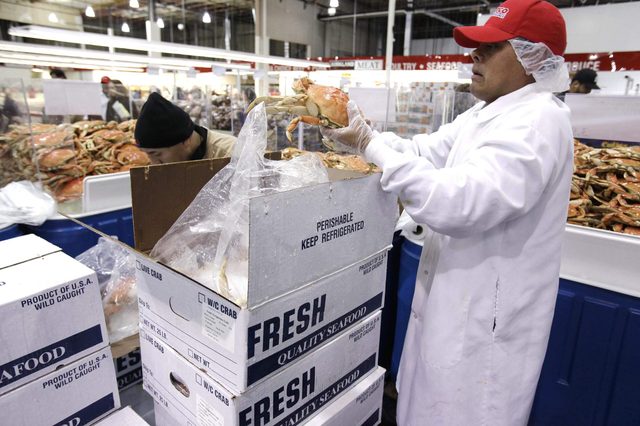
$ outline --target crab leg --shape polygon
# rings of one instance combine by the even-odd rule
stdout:
[[[286,130],[286,135],[288,140],[292,143],[292,133],[295,129],[300,121],[312,125],[326,125],[328,124],[327,120],[321,119],[320,118],[308,115],[302,115],[293,119],[288,126]]]

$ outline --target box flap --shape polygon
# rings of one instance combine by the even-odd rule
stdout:
[[[138,251],[146,252],[152,249],[157,241],[161,238],[189,205],[204,185],[220,170],[229,163],[229,158],[219,158],[149,166],[131,169],[131,187],[135,246]]]
[[[0,269],[33,259],[47,255],[62,249],[41,238],[33,234],[29,234],[0,242]]]
[[[155,165],[130,169],[135,248],[142,252],[149,252],[193,200],[205,184],[219,171],[229,163],[230,158],[219,158]],[[268,158],[275,160],[280,160],[280,151],[264,155]]]

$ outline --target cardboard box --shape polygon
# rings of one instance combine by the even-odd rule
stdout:
[[[372,426],[379,425],[381,421],[381,415],[385,370],[379,366],[375,371],[365,377],[333,402],[329,404],[311,419],[302,423],[308,426]],[[154,402],[154,409],[156,426],[184,426],[171,416],[168,410],[161,405]]]
[[[374,372],[364,378],[349,390],[315,416],[305,425],[310,426],[343,426],[347,425],[358,426],[374,426],[380,424],[384,384],[384,380],[385,370],[379,366]]]
[[[398,210],[395,196],[381,190],[379,174],[366,176],[358,173],[329,169],[330,182],[251,198],[249,204],[249,217],[248,290],[246,307],[250,309],[360,261],[390,246]],[[131,170],[134,231],[137,250],[143,253],[149,252],[191,202],[203,185],[228,163],[228,159],[214,159],[136,168]],[[158,264],[139,270],[138,280],[150,279],[158,285],[154,271],[162,276],[167,268]],[[148,264],[149,258],[139,255],[139,262]]]
[[[111,414],[94,425],[98,426],[148,426],[148,423],[141,418],[131,407],[127,406]]]
[[[364,260],[295,291],[252,309],[241,309],[214,292],[166,268],[158,269],[159,265],[148,259],[138,259],[139,269],[153,271],[138,281],[139,306],[141,326],[228,388],[239,393],[279,371],[356,324],[383,307],[387,254],[386,249]]]
[[[114,359],[114,363],[119,391],[122,391],[142,381],[142,368],[140,348],[136,348],[130,352]]]
[[[197,424],[236,426],[258,426],[298,424],[329,404],[363,377],[376,369],[380,326],[380,312],[377,312],[346,333],[323,346],[264,382],[239,395],[235,395],[146,331],[141,328],[141,347],[143,355],[144,386],[158,404],[168,410],[170,416],[178,421],[180,425]]]
[[[1,423],[13,426],[36,426],[69,425],[76,426],[90,424],[118,408],[120,404],[110,348],[106,347],[102,349],[46,375],[38,378],[12,391],[0,396]]]
[[[0,242],[0,360],[0,395],[55,370],[60,364],[68,364],[109,344],[97,278],[93,271],[62,252],[59,248],[34,235],[26,235]]]

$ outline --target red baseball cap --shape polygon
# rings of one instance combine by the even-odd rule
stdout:
[[[498,6],[484,26],[477,26],[455,27],[453,33],[455,41],[462,47],[475,48],[482,43],[495,43],[509,40],[517,37],[521,37],[533,42],[542,42],[556,55],[563,55],[566,47],[566,28],[564,18],[556,7],[546,1],[538,0],[508,0]]]

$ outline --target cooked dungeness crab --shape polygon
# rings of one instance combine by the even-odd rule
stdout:
[[[294,81],[293,90],[297,93],[293,96],[277,97],[258,97],[250,104],[247,111],[251,110],[257,104],[264,102],[267,114],[288,113],[299,115],[290,122],[286,130],[287,139],[292,142],[292,133],[300,122],[332,128],[338,128],[348,126],[347,104],[349,100],[348,96],[338,88],[331,87],[315,84],[307,76]]]

